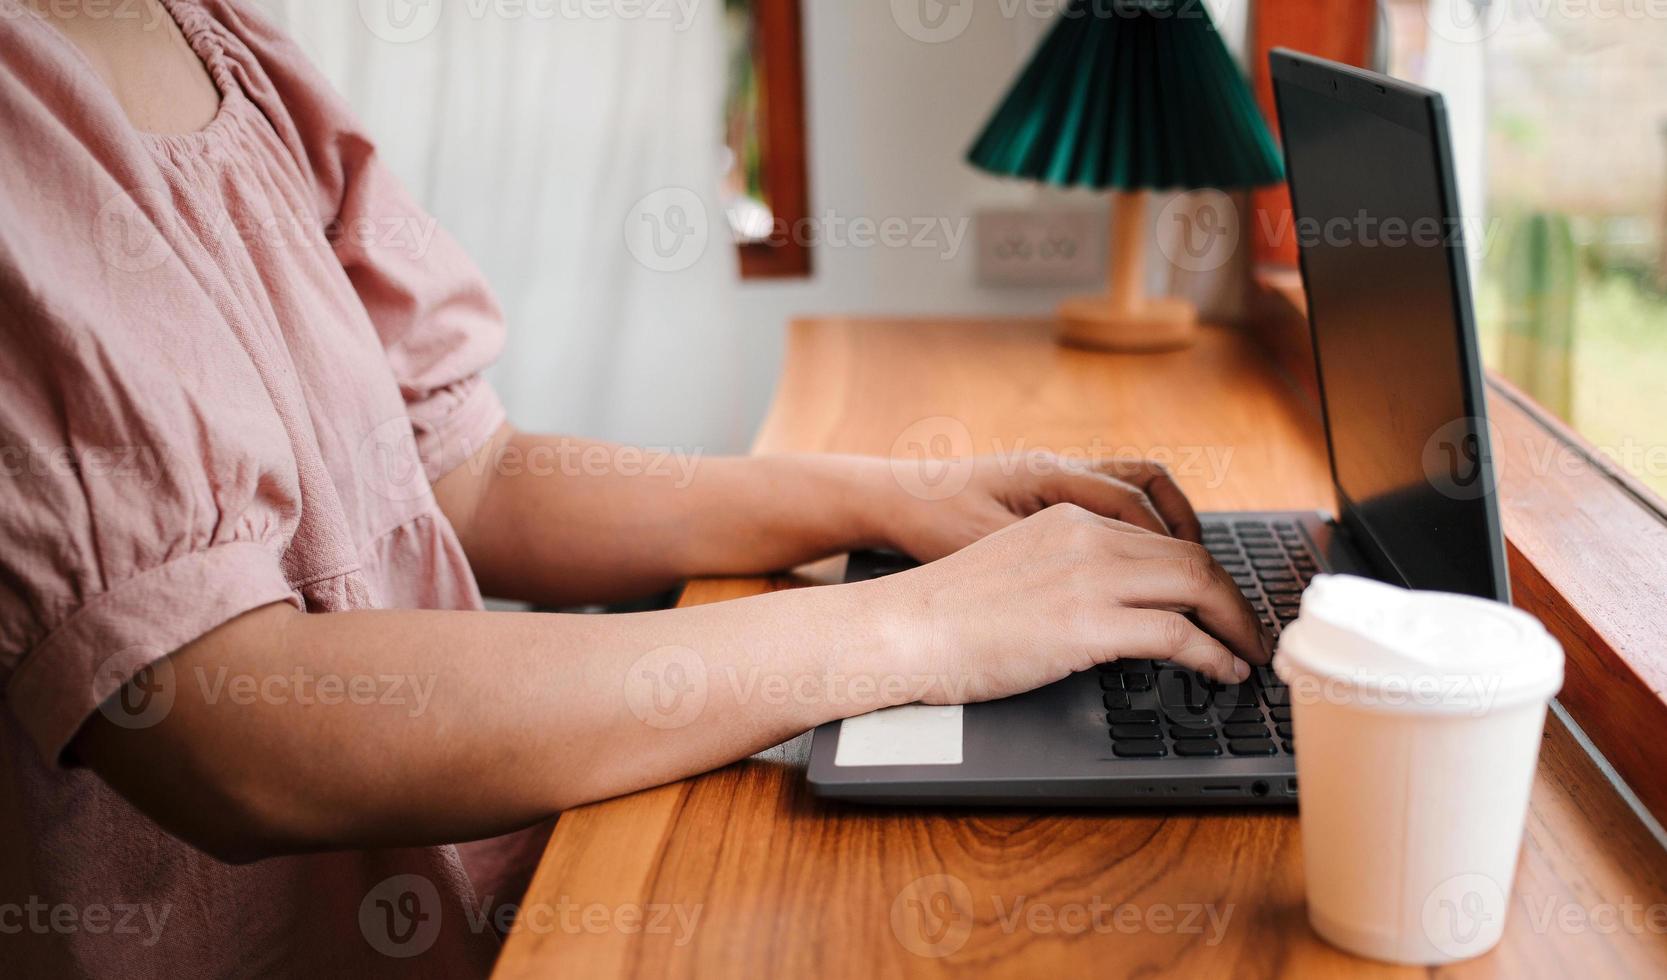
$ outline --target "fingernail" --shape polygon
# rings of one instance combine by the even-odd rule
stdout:
[[[1235,658],[1233,671],[1236,678],[1241,682],[1249,678],[1250,671],[1250,666],[1245,662]]]

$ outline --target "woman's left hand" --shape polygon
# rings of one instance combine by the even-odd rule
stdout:
[[[1193,508],[1165,466],[1146,459],[1119,458],[1089,462],[1065,459],[1049,453],[1033,452],[1014,457],[985,457],[944,463],[934,479],[925,480],[913,461],[894,460],[885,470],[895,486],[886,488],[887,507],[878,517],[881,536],[894,548],[924,563],[944,557],[1000,529],[1055,504],[1070,503],[1145,530],[1196,542],[1201,539],[1201,525]]]

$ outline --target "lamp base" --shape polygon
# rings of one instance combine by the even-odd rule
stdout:
[[[1064,344],[1121,352],[1156,352],[1180,350],[1189,347],[1197,340],[1197,312],[1193,304],[1178,298],[1147,299],[1131,309],[1116,303],[1109,295],[1070,298],[1061,304],[1057,313],[1062,324],[1058,339]]]

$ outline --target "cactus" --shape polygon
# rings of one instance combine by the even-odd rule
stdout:
[[[1502,276],[1504,291],[1504,330],[1503,373],[1553,413],[1567,420],[1572,404],[1572,355],[1577,275],[1577,255],[1567,216],[1536,211],[1521,218],[1512,233],[1504,257]]]

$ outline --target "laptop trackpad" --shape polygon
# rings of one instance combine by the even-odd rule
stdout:
[[[963,707],[912,704],[881,710],[845,720],[841,724],[834,765],[840,767],[919,765],[960,765],[963,761]]]

